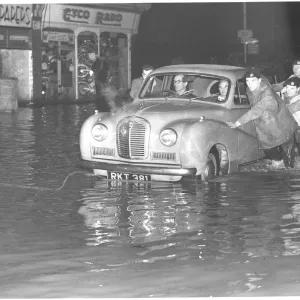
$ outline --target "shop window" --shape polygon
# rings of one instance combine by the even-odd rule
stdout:
[[[119,89],[126,90],[128,87],[128,46],[127,37],[124,33],[108,32],[102,32],[100,35],[100,57],[103,62],[103,68],[107,68],[104,73],[106,74],[105,83],[107,85],[112,85]]]
[[[95,95],[95,74],[91,70],[94,62],[98,53],[98,38],[96,34],[88,31],[85,31],[78,34],[78,66],[77,64],[78,71],[78,98],[89,97]]]
[[[55,100],[63,98],[73,97],[74,93],[72,84],[73,82],[73,70],[72,70],[74,63],[74,44],[73,33],[69,32],[44,31],[42,37],[43,41],[42,54],[42,79],[43,89],[42,93],[47,100]]]

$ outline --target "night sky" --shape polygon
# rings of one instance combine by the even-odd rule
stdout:
[[[157,66],[169,64],[174,57],[182,55],[185,63],[208,63],[210,55],[216,57],[220,63],[225,63],[230,53],[235,52],[243,52],[243,46],[237,36],[238,29],[243,29],[243,2],[228,3],[222,2],[220,3],[154,3],[149,10],[143,13],[140,20],[139,33],[133,41],[133,73],[139,72],[140,66],[145,63],[151,63]],[[300,35],[298,31],[300,27],[300,2],[247,2],[247,28],[253,30],[253,36],[259,39],[259,54],[250,56],[249,60],[254,62],[265,61],[275,58],[279,60],[287,56],[296,56],[300,54]]]

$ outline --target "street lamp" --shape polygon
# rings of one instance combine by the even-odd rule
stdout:
[[[244,1],[243,6],[243,27],[245,31],[247,28],[247,13],[246,4]],[[247,46],[248,45],[244,44],[244,62],[246,66],[247,60]]]

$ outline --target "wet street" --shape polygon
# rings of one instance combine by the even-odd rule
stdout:
[[[1,297],[25,298],[30,297],[143,297],[275,296],[299,295],[300,268],[298,263],[300,252],[300,167],[290,170],[264,162],[241,169],[239,173],[219,178],[209,183],[190,181],[178,183],[164,183],[110,182],[96,177],[79,167],[79,131],[84,120],[94,112],[94,104],[76,105],[46,106],[42,108],[20,108],[15,114],[0,113],[1,168],[0,173],[0,258],[1,262],[0,281]]]

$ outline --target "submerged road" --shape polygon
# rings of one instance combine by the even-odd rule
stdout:
[[[1,297],[43,297],[147,297],[274,296],[299,295],[300,215],[300,168],[288,171],[279,164],[275,165],[267,161],[248,166],[238,173],[220,178],[210,183],[190,181],[179,183],[163,183],[113,182],[100,179],[79,168],[79,133],[82,123],[94,110],[93,104],[81,105],[60,105],[37,108],[21,108],[14,114],[0,113],[0,145],[1,149],[0,188],[0,281]]]

